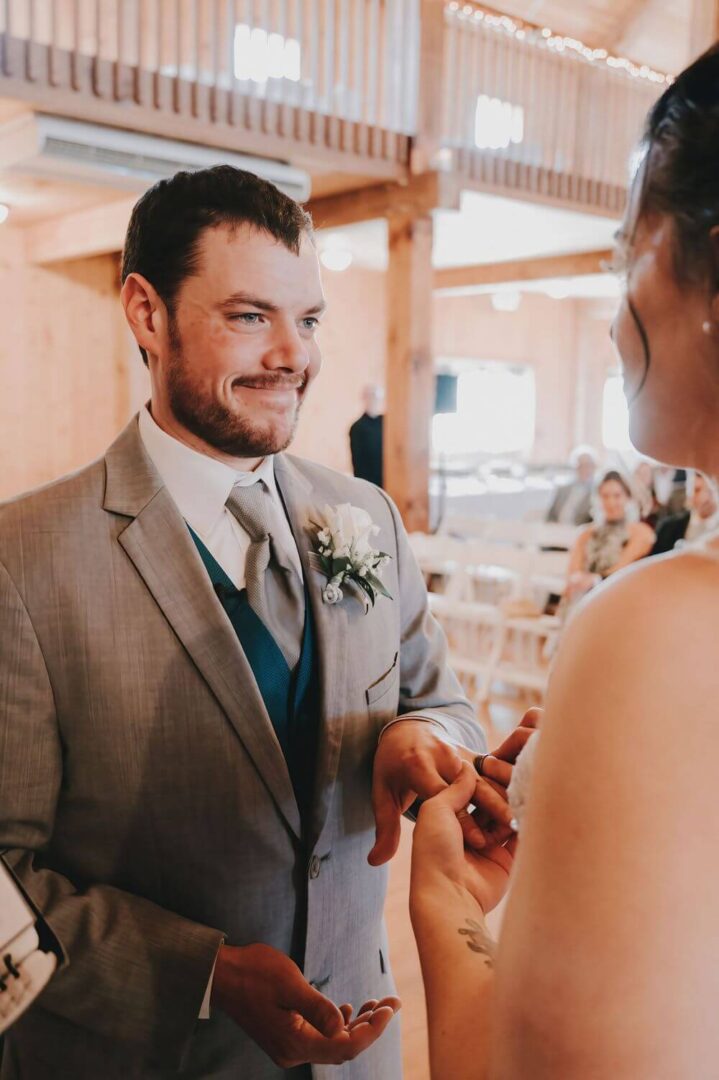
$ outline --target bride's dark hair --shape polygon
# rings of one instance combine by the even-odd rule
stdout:
[[[719,224],[719,42],[683,71],[661,96],[648,115],[642,143],[645,153],[638,181],[637,217],[653,213],[665,214],[673,218],[676,240],[674,255],[677,278],[683,282],[719,287],[719,265],[709,231]]]
[[[631,201],[632,233],[643,216],[655,213],[670,216],[674,226],[674,269],[678,282],[719,289],[719,260],[710,233],[719,223],[719,46],[718,42],[680,74],[664,92],[649,112],[641,144],[641,165],[635,178]],[[627,304],[641,339],[644,355],[644,372],[629,404],[640,396],[649,374],[652,351],[641,316],[628,295]],[[624,234],[624,247],[631,247],[632,236]]]

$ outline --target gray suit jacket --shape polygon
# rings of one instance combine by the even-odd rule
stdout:
[[[546,520],[550,522],[558,522],[563,508],[567,500],[577,487],[581,489],[581,498],[576,505],[572,524],[577,525],[586,524],[592,522],[592,498],[593,486],[576,481],[562,485],[557,488],[551,505],[547,513]]]
[[[373,840],[371,766],[379,732],[396,714],[419,710],[443,724],[449,738],[483,749],[483,737],[455,678],[447,668],[444,636],[428,612],[425,589],[396,510],[384,494],[372,485],[281,454],[275,469],[302,559],[316,625],[323,688],[317,788],[308,844],[300,843],[300,821],[288,770],[246,657],[214,592],[182,517],[144,451],[135,418],[99,462],[0,507],[0,845],[63,944],[70,962],[8,1037],[2,1080],[188,1077],[275,1080],[283,1075],[243,1032],[222,1015],[196,1020],[219,943],[265,942],[289,954],[301,895],[307,890],[306,977],[339,1003],[392,993],[382,916],[387,874],[365,862]],[[380,528],[378,545],[393,556],[384,576],[394,600],[381,599],[368,615],[352,596],[334,607],[321,603],[322,576],[308,565],[308,521],[319,506],[348,501],[367,510]],[[375,1047],[350,1065],[312,1070],[316,1079],[396,1080],[401,1074],[396,1020]]]

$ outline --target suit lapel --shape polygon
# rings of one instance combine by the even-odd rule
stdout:
[[[144,449],[135,418],[106,454],[106,478],[105,510],[132,518],[118,539],[193,662],[209,686],[247,750],[291,830],[300,837],[300,817],[287,766],[253,674],[233,628],[213,590],[207,574],[186,525]]]
[[[275,460],[275,475],[288,515],[301,560],[314,622],[320,666],[321,710],[318,756],[310,840],[313,844],[321,833],[332,802],[338,767],[348,697],[347,692],[349,665],[349,628],[346,604],[328,605],[322,601],[322,590],[326,582],[324,575],[310,565],[309,555],[313,540],[309,522],[326,502],[292,460],[284,455],[278,455]]]

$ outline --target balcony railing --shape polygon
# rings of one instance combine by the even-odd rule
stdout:
[[[645,114],[666,84],[665,77],[646,68],[640,68],[536,28],[529,28],[472,4],[446,3],[445,9],[442,145],[454,151],[455,166],[460,172],[487,185],[518,190],[614,212],[622,210],[632,150],[640,136]]]
[[[419,16],[418,0],[5,0],[0,5],[3,77],[45,90],[67,91],[122,107],[131,105],[156,114],[160,133],[163,113],[188,120],[187,138],[198,139],[192,122],[227,126],[231,149],[252,133],[285,140],[289,152],[292,141],[405,165],[415,121]]]
[[[252,153],[384,177],[398,177],[409,171],[411,141],[417,130],[420,53],[420,0],[0,0],[0,95],[24,97],[42,109]],[[475,2],[444,4],[442,77],[436,93],[442,102],[441,156],[467,183],[492,190],[521,193],[614,214],[623,207],[630,154],[649,106],[665,85],[664,77],[481,9]]]

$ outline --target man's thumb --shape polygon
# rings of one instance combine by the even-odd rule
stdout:
[[[310,984],[303,980],[302,987],[298,987],[298,996],[294,1008],[305,1020],[324,1036],[330,1038],[338,1034],[344,1028],[344,1018],[339,1008],[331,1001]]]
[[[390,860],[396,852],[399,845],[401,833],[400,812],[393,799],[386,795],[377,800],[375,807],[376,837],[375,844],[367,857],[371,866],[379,866]]]

